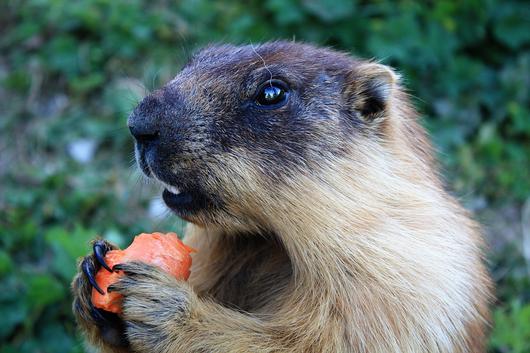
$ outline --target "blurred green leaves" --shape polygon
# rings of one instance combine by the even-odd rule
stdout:
[[[518,301],[513,301],[509,307],[505,309],[497,309],[494,313],[493,319],[495,324],[495,329],[492,334],[491,339],[491,347],[495,347],[499,352],[526,353],[530,351],[530,304],[523,305]]]
[[[45,239],[48,246],[50,246],[53,251],[53,256],[50,265],[50,270],[54,272],[67,282],[71,280],[76,272],[76,267],[72,266],[78,258],[88,253],[90,249],[88,245],[90,240],[94,238],[96,234],[94,231],[86,230],[78,226],[71,232],[69,232],[63,228],[59,227],[50,228],[45,235]]]
[[[45,307],[61,300],[65,295],[64,287],[53,277],[47,274],[41,274],[39,275],[32,275],[27,278],[25,282],[26,286],[25,300],[26,304],[32,311],[37,313]]]
[[[401,74],[432,135],[452,190],[468,198],[484,200],[488,207],[508,204],[517,210],[530,194],[530,4],[526,1],[482,0],[421,2],[406,0],[351,1],[309,0],[222,1],[192,0],[179,2],[128,0],[7,0],[0,3],[0,55],[0,288],[0,309],[2,316],[0,352],[82,352],[70,310],[69,284],[78,258],[89,250],[89,241],[99,235],[125,245],[132,235],[147,230],[182,230],[175,220],[149,217],[147,210],[157,190],[140,180],[133,168],[133,147],[126,128],[126,116],[145,94],[171,79],[197,47],[216,40],[247,44],[274,39],[309,41],[343,50],[394,66]],[[492,256],[492,272],[504,274],[497,278],[501,307],[496,311],[491,350],[497,352],[528,352],[528,302],[530,298],[530,283],[520,248],[512,246]]]
[[[348,18],[353,14],[354,8],[354,1],[348,0],[303,0],[302,3],[304,7],[308,10],[308,12],[314,15],[320,19],[325,22],[332,22],[342,20]]]
[[[530,43],[530,31],[521,29],[530,26],[530,5],[528,2],[520,3],[520,6],[514,6],[511,2],[500,3],[496,6],[493,18],[495,22],[494,29],[494,33],[497,38],[511,48],[516,49],[524,45]]]

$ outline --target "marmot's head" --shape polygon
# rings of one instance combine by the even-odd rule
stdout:
[[[273,42],[257,46],[240,46],[224,45],[208,47],[197,53],[175,78],[165,86],[146,97],[136,108],[129,118],[130,130],[136,140],[137,160],[144,173],[157,179],[165,185],[163,199],[176,214],[198,224],[244,225],[259,221],[259,208],[273,202],[268,197],[276,192],[278,185],[295,185],[299,175],[317,175],[323,172],[328,161],[349,152],[351,142],[361,137],[371,136],[379,138],[396,77],[391,70],[382,65],[354,59],[342,53],[291,42]]]

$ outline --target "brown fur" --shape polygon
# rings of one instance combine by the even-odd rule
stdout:
[[[90,288],[81,274],[74,281],[74,311],[88,340],[106,352],[130,351],[139,352],[384,352],[483,353],[491,285],[481,257],[482,239],[479,228],[457,201],[445,192],[438,177],[433,154],[426,135],[399,84],[399,77],[383,65],[351,59],[339,53],[302,44],[279,42],[255,48],[223,46],[201,52],[166,89],[177,89],[178,99],[199,117],[192,142],[189,137],[178,167],[187,170],[190,164],[207,168],[203,188],[223,191],[223,208],[182,215],[191,221],[184,240],[199,251],[194,256],[190,283],[182,283],[149,266],[132,263],[126,269],[129,275],[115,287],[125,295],[123,320],[129,347],[119,349],[102,339],[103,329],[95,327],[87,311]],[[231,75],[234,82],[246,75],[244,70],[259,70],[264,60],[273,71],[276,64],[294,87],[330,84],[330,91],[342,87],[343,100],[327,102],[309,92],[299,109],[306,116],[328,115],[329,119],[305,126],[312,133],[307,141],[301,138],[303,158],[283,155],[285,173],[274,164],[265,165],[261,143],[271,147],[277,142],[264,137],[253,142],[251,130],[241,130],[248,142],[233,140],[229,152],[218,150],[214,138],[207,135],[206,111],[224,111],[228,120],[232,96],[245,97],[252,85],[239,91],[221,86]],[[345,134],[343,110],[362,112],[351,133]],[[208,87],[229,102],[218,103],[200,89]],[[158,107],[167,91],[159,91],[154,106]],[[285,150],[294,151],[297,146],[285,145]],[[288,112],[282,108],[276,115]],[[324,66],[327,74],[319,74]]]

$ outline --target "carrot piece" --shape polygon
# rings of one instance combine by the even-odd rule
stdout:
[[[107,252],[105,256],[105,261],[111,268],[116,264],[134,261],[140,261],[160,268],[169,273],[179,280],[187,280],[190,274],[190,270],[192,260],[190,254],[194,249],[184,244],[175,233],[169,233],[165,234],[156,232],[154,233],[143,233],[135,237],[129,247],[123,250],[112,250]],[[95,277],[97,284],[102,288],[105,293],[103,295],[93,288],[91,297],[93,305],[97,308],[116,313],[121,313],[121,307],[122,295],[116,292],[107,293],[107,287],[118,280],[123,276],[123,271],[119,271],[111,273],[102,267],[97,273]]]

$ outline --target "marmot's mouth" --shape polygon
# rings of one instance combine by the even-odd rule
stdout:
[[[162,199],[170,210],[178,216],[188,221],[192,221],[194,215],[201,211],[212,208],[214,203],[212,198],[207,195],[202,189],[198,183],[193,181],[197,178],[192,175],[187,175],[183,174],[177,175],[171,174],[157,168],[158,164],[153,164],[148,162],[144,154],[139,154],[138,163],[146,176],[153,178],[161,184],[164,188],[162,195]],[[186,181],[176,183],[179,180]]]
[[[208,195],[197,181],[199,178],[191,172],[181,172],[177,174],[167,171],[163,164],[156,157],[154,149],[147,149],[136,143],[136,154],[137,162],[140,168],[147,177],[152,178],[161,183],[164,188],[162,198],[166,205],[178,216],[186,220],[191,221],[198,212],[214,208],[218,203],[215,198]]]

